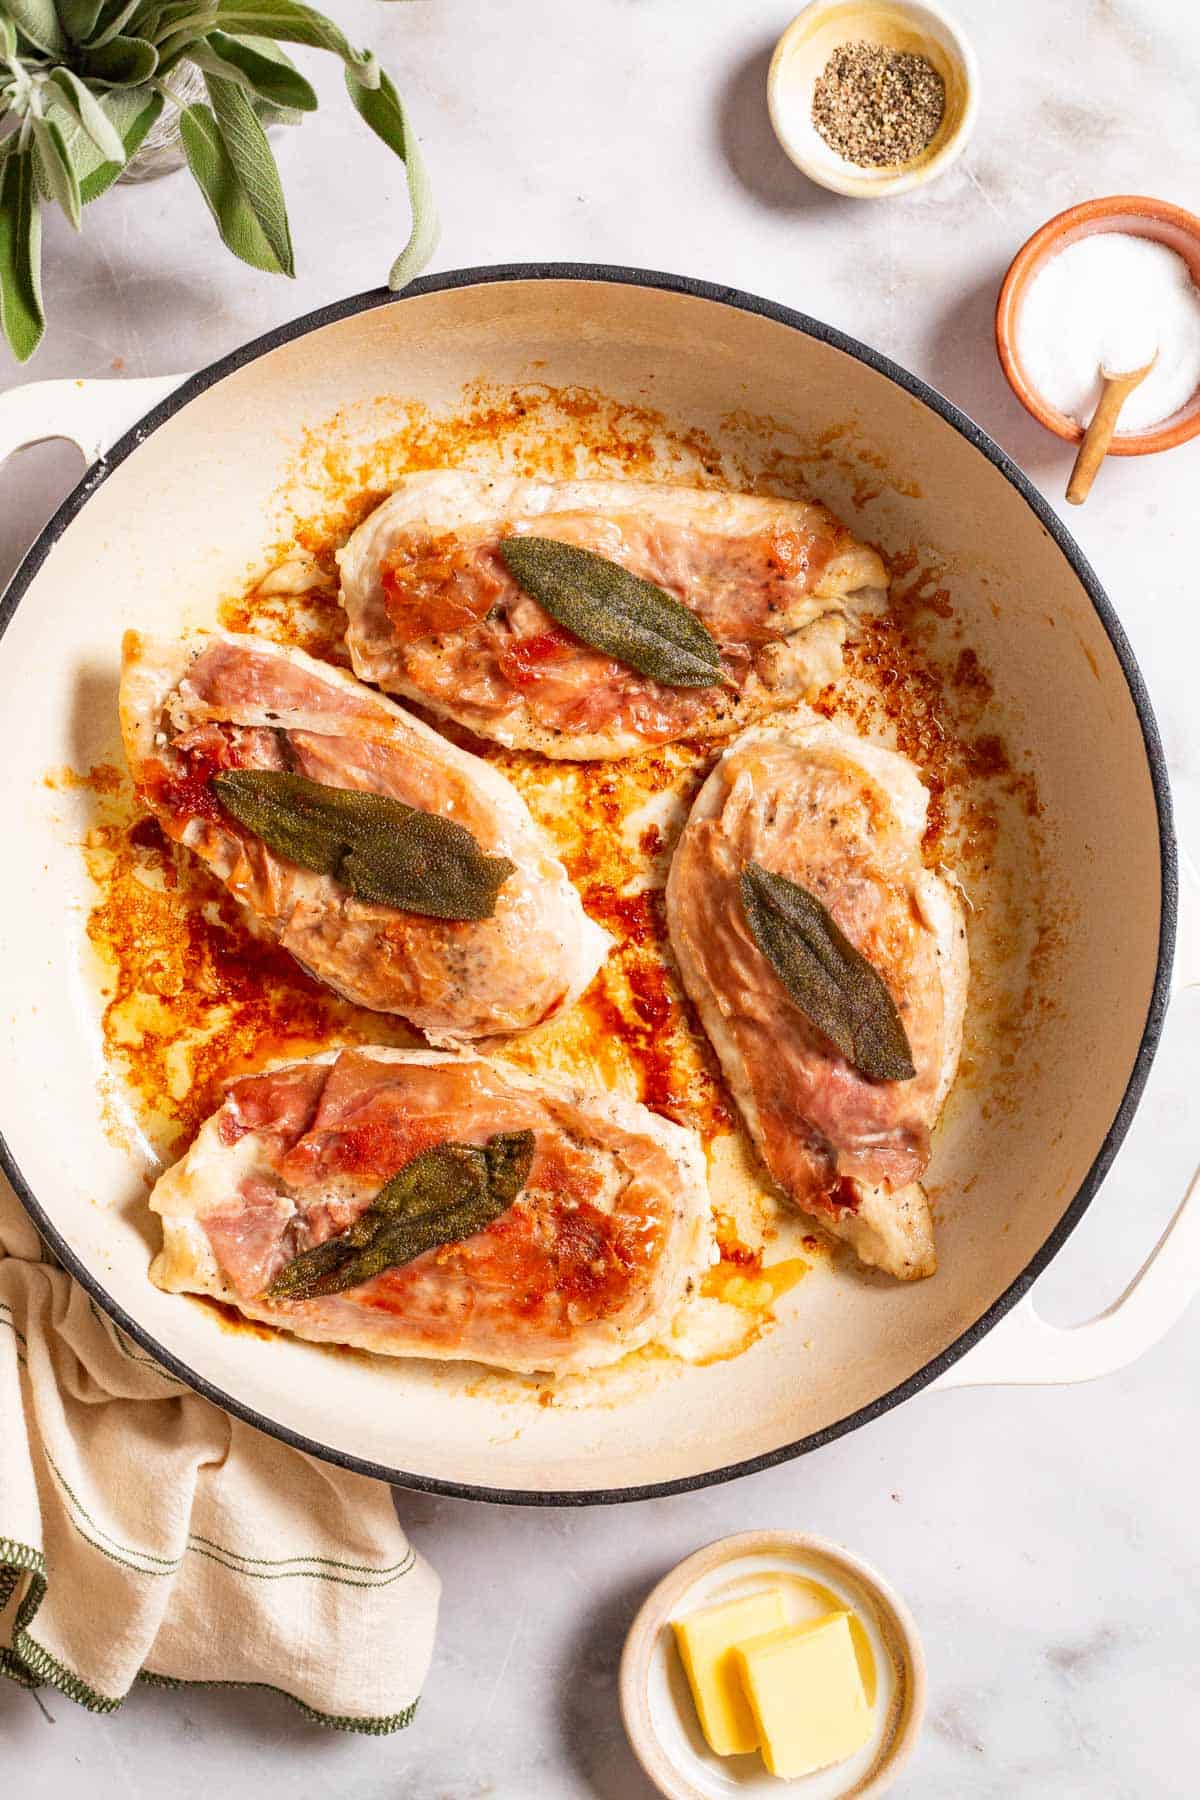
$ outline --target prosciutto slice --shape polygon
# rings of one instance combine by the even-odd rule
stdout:
[[[518,1371],[572,1372],[612,1362],[666,1332],[713,1254],[703,1151],[697,1136],[628,1100],[545,1083],[475,1057],[371,1048],[328,1053],[237,1081],[183,1159],[159,1179],[149,1204],[163,1219],[163,1245],[151,1277],[167,1291],[208,1294],[306,1339],[352,1345],[387,1355],[479,1361]],[[482,1146],[495,1133],[533,1131],[536,1146],[528,1179],[513,1204],[485,1229],[336,1294],[292,1301],[267,1299],[263,1292],[289,1262],[352,1225],[391,1177],[424,1151],[448,1141]]]
[[[339,557],[348,644],[356,673],[504,744],[567,758],[621,758],[685,736],[729,734],[830,680],[840,671],[842,642],[856,614],[881,602],[888,581],[883,563],[819,505],[649,483],[596,480],[553,482],[440,470],[410,475],[354,533]],[[498,549],[503,538],[524,533],[547,537],[597,553],[664,589],[700,616],[719,647],[725,681],[707,689],[663,686],[580,642],[515,582]]]
[[[929,796],[908,760],[813,715],[783,725],[752,729],[726,751],[698,795],[671,867],[666,914],[683,977],[763,1160],[785,1197],[853,1246],[860,1259],[905,1280],[933,1273],[936,1263],[930,1208],[919,1180],[930,1156],[930,1134],[957,1071],[968,980],[967,934],[957,894],[945,880],[922,866],[920,848]],[[800,885],[818,899],[850,942],[884,979],[904,1024],[916,1073],[909,1081],[872,1080],[851,1065],[794,1002],[749,930],[739,895],[739,875],[749,860]]]
[[[402,1015],[436,1041],[470,1038],[532,1027],[576,997],[590,981],[610,947],[607,935],[586,917],[578,896],[513,786],[502,775],[354,679],[299,652],[250,637],[215,632],[161,643],[130,632],[125,639],[120,709],[126,755],[140,795],[166,833],[199,856],[252,916],[309,972],[361,1007]],[[335,880],[277,855],[220,807],[210,777],[232,768],[288,770],[334,788],[367,790],[454,820],[472,832],[485,854],[509,858],[517,867],[501,887],[493,916],[472,922],[447,921],[358,900]]]

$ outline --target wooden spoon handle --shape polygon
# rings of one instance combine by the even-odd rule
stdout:
[[[1100,401],[1088,426],[1076,457],[1066,492],[1068,503],[1081,504],[1086,500],[1100,464],[1108,452],[1121,410],[1132,386],[1126,377],[1105,379]]]

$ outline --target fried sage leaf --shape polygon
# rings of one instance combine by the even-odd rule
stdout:
[[[279,855],[339,881],[360,900],[428,916],[452,920],[478,920],[493,916],[500,888],[517,868],[508,858],[485,856],[471,833],[454,821],[413,808],[378,793],[325,786],[299,774],[255,769],[223,770],[212,781],[223,808]]]
[[[450,1141],[417,1155],[387,1182],[371,1204],[348,1229],[295,1259],[278,1274],[263,1296],[270,1300],[305,1300],[339,1293],[363,1283],[390,1268],[402,1266],[431,1248],[456,1242],[486,1228],[513,1204],[528,1179],[536,1145],[533,1131],[494,1134],[482,1148]]]
[[[740,873],[742,907],[755,942],[786,987],[795,1004],[859,1071],[875,1080],[906,1081],[916,1076],[910,1044],[896,1005],[883,978],[846,938],[824,906],[807,890],[751,860]]]
[[[499,548],[513,577],[556,620],[584,642],[665,686],[706,687],[726,681],[717,644],[700,618],[661,587],[635,576],[615,561],[553,539],[524,535],[502,539]]]

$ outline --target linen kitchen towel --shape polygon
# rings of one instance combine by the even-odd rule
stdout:
[[[8,1185],[0,1178],[0,1672],[28,1686],[47,1683],[94,1711],[115,1710],[137,1679],[164,1685],[224,1683],[270,1687],[288,1696],[311,1718],[335,1729],[381,1734],[409,1723],[430,1662],[440,1583],[430,1566],[406,1543],[385,1484],[328,1467],[232,1419],[170,1376],[124,1336],[47,1254]]]

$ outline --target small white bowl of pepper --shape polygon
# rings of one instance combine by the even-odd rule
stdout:
[[[974,52],[956,24],[936,5],[907,0],[814,0],[793,21],[776,46],[768,77],[768,104],[773,127],[787,155],[813,182],[840,194],[860,198],[879,198],[920,187],[944,171],[966,146],[976,117],[979,83]]]

